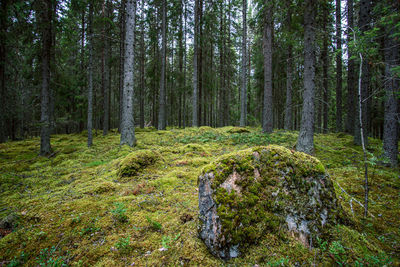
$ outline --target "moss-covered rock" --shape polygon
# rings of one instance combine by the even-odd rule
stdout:
[[[277,235],[289,233],[306,246],[311,246],[315,239],[324,235],[331,225],[336,224],[338,206],[331,180],[326,174],[323,166],[319,160],[306,154],[289,150],[283,147],[270,145],[266,147],[257,147],[226,155],[204,168],[202,173],[199,177],[199,199],[200,221],[199,232],[200,236],[213,254],[224,259],[228,259],[239,256],[249,246],[257,242],[269,232]]]
[[[149,150],[142,150],[133,152],[128,155],[121,161],[119,165],[118,176],[121,177],[126,177],[135,176],[141,171],[145,168],[157,162],[161,157],[161,156],[158,152]]]
[[[233,127],[228,130],[227,131],[227,132],[232,134],[237,133],[247,133],[251,132],[247,129],[242,127]]]

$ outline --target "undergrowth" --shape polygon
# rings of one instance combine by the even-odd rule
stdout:
[[[336,193],[345,212],[342,224],[337,226],[330,239],[315,241],[311,251],[290,237],[268,233],[259,245],[251,247],[244,257],[224,262],[212,256],[197,235],[198,207],[197,179],[203,167],[220,156],[258,145],[278,144],[293,150],[297,137],[297,132],[276,131],[271,134],[262,134],[259,128],[243,128],[227,127],[215,129],[208,127],[156,131],[152,129],[138,130],[136,134],[138,145],[133,148],[119,145],[119,135],[114,132],[104,137],[100,135],[95,136],[93,148],[86,148],[86,134],[54,135],[51,140],[55,152],[52,158],[37,157],[40,142],[37,138],[0,144],[0,266],[124,266],[128,265],[143,266],[165,266],[188,265],[217,266],[223,265],[252,266],[256,264],[263,266],[323,265],[366,266],[400,265],[400,185],[399,172],[380,165],[381,145],[380,140],[370,139],[370,216],[364,220],[362,207],[363,189],[362,150],[352,143],[352,137],[344,134],[319,134],[315,136],[316,157],[320,159],[333,179]],[[129,155],[142,155],[136,151],[144,151],[148,156],[153,150],[156,163],[148,164],[139,171],[128,175],[119,175],[123,160]]]

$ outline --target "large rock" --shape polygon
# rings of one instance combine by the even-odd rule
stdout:
[[[252,244],[257,243],[267,232],[276,233],[284,229],[306,246],[311,246],[317,237],[321,237],[332,225],[336,224],[337,212],[337,202],[332,183],[320,161],[313,157],[303,153],[297,152],[278,146],[258,147],[226,155],[205,168],[199,178],[199,204],[200,218],[199,234],[213,255],[226,259],[239,256]]]

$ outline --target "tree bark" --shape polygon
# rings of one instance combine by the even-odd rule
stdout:
[[[0,4],[0,63],[0,102],[1,100],[0,107],[0,143],[5,142],[7,138],[6,129],[6,75],[5,77],[6,69],[6,49],[7,27],[7,18],[8,0],[3,0]]]
[[[163,0],[162,5],[162,40],[161,63],[161,71],[159,101],[159,113],[158,126],[158,130],[165,130],[166,128],[166,107],[165,109],[166,101],[166,88],[165,84],[166,62],[166,45],[167,41],[166,36],[166,29],[167,25],[166,16],[167,11],[166,10],[166,0]]]
[[[110,37],[109,24],[108,20],[110,11],[110,4],[109,0],[106,0],[103,5],[103,27],[102,31],[103,35],[103,44],[102,57],[103,71],[102,75],[103,85],[103,134],[104,136],[108,134],[109,124],[109,103],[110,83],[109,74],[110,62],[109,58],[110,54],[110,46],[109,39]]]
[[[342,69],[342,53],[341,48],[342,50],[341,21],[341,0],[336,0],[336,50],[337,48],[336,55],[336,131],[339,132],[343,131],[342,124]]]
[[[355,116],[356,113],[355,108],[356,105],[355,100],[356,96],[355,89],[355,62],[352,58],[353,55],[349,48],[348,50],[348,63],[347,86],[347,110],[346,131],[349,133],[354,134]],[[351,43],[353,34],[352,31],[354,30],[353,7],[353,0],[347,0],[347,19],[348,23],[347,38],[347,43]]]
[[[398,114],[398,100],[399,84],[398,78],[396,78],[392,70],[395,67],[399,65],[399,51],[398,44],[392,35],[395,33],[394,28],[388,28],[393,26],[389,25],[386,31],[385,42],[385,91],[385,103],[384,122],[383,145],[384,156],[388,158],[392,167],[397,167],[398,163],[398,141],[399,137]]]
[[[50,69],[50,63],[52,40],[52,0],[40,0],[40,9],[41,19],[40,26],[42,34],[42,50],[41,54],[42,60],[42,78],[41,101],[41,137],[40,156],[46,156],[51,153],[50,136]]]
[[[272,7],[272,1],[266,1],[264,17],[263,42],[264,66],[264,86],[263,109],[263,118],[262,129],[264,133],[271,133],[273,129],[273,123],[272,88],[272,31],[273,23],[272,14],[273,16]]]
[[[87,116],[88,114],[87,122],[88,138],[87,143],[88,147],[91,147],[93,143],[92,129],[93,127],[93,4],[92,0],[90,1],[89,2],[89,11],[88,32],[88,36],[89,40],[88,44],[89,48],[89,53],[88,76],[88,111]]]
[[[120,54],[119,58],[120,62],[119,69],[119,127],[119,132],[121,132],[122,115],[123,103],[123,97],[124,75],[124,71],[125,41],[125,34],[126,12],[126,0],[121,0],[120,17]]]
[[[247,125],[247,70],[246,66],[247,62],[247,0],[243,0],[242,14],[243,18],[243,25],[242,46],[242,68],[241,101],[240,123],[241,128]]]
[[[134,54],[135,26],[136,4],[137,0],[126,0],[126,21],[125,46],[124,69],[124,79],[122,111],[121,133],[121,137],[120,144],[122,145],[126,144],[133,147],[136,143],[134,128],[133,100],[134,94]]]
[[[364,55],[363,65],[362,66],[361,89],[361,101],[356,101],[358,106],[360,102],[363,107],[357,107],[356,112],[362,111],[362,122],[365,145],[366,147],[368,144],[368,134],[367,130],[368,118],[368,107],[366,99],[367,99],[369,90],[370,83],[368,58]],[[369,29],[371,6],[371,2],[368,0],[360,0],[359,21],[359,27],[362,35]],[[354,142],[357,145],[361,145],[361,138],[360,123],[357,119],[357,127],[355,127],[355,131]],[[359,115],[357,113],[357,118]]]
[[[199,126],[198,115],[198,63],[197,65],[198,57],[198,50],[199,28],[199,9],[199,0],[195,0],[194,21],[195,21],[194,30],[194,46],[193,67],[193,100],[192,121],[192,125],[193,127],[197,127]]]
[[[325,4],[324,6],[323,15],[323,32],[325,33],[323,39],[323,45],[321,55],[323,67],[322,65],[322,75],[323,79],[322,83],[323,93],[323,133],[327,133],[328,132],[329,124],[328,126],[329,118],[329,90],[328,83],[329,79],[328,75],[329,75],[328,71],[329,65],[329,59],[328,48],[329,36],[327,33],[328,14],[329,14],[328,8]]]
[[[309,154],[313,154],[314,150],[313,136],[314,134],[314,109],[315,87],[315,14],[316,4],[315,0],[305,0],[304,31],[304,81],[303,104],[301,123],[300,131],[297,144],[297,150]]]
[[[292,128],[292,45],[289,40],[287,57],[286,78],[286,93],[285,114],[284,129],[287,130],[291,130]],[[291,33],[291,1],[289,1],[288,4],[288,9],[287,22],[288,32]]]
[[[145,41],[144,39],[145,35],[144,24],[145,26],[144,13],[144,0],[142,0],[141,9],[141,37],[140,41],[141,51],[140,72],[140,89],[139,102],[140,108],[140,118],[139,120],[140,124],[140,128],[144,128],[145,121],[144,118],[144,100],[145,80]]]

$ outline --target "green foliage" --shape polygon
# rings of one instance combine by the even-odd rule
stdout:
[[[128,218],[126,214],[127,210],[125,207],[124,203],[119,202],[115,202],[117,203],[114,203],[115,208],[112,211],[111,209],[112,216],[113,214],[114,219],[122,223],[127,222],[128,220]]]
[[[16,256],[5,266],[10,267],[14,267],[23,266],[23,265],[27,259],[27,255],[22,251],[19,256]]]
[[[64,263],[64,261],[63,257],[58,257],[55,255],[57,251],[57,248],[53,246],[54,247],[42,249],[40,252],[40,255],[37,257],[36,262],[39,266],[50,267],[61,267],[66,266],[68,265]]]
[[[121,237],[115,244],[115,247],[122,253],[130,251],[129,250],[130,243],[131,237],[129,236],[125,237]]]
[[[334,258],[336,263],[340,266],[345,266],[347,259],[347,257],[345,249],[342,244],[338,241],[333,241],[330,245],[328,251]]]
[[[167,235],[163,235],[161,242],[162,247],[168,249],[170,248],[170,244],[178,240],[180,236],[180,234],[178,234],[174,237],[172,237]]]
[[[154,230],[155,231],[161,231],[162,229],[162,224],[158,222],[151,219],[150,217],[146,216],[146,219],[150,225],[150,228]]]

